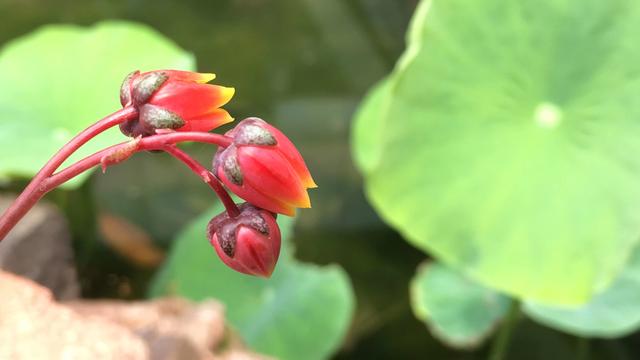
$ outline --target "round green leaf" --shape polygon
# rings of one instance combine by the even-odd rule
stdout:
[[[297,262],[292,255],[292,247],[287,239],[291,231],[293,219],[282,216],[277,217],[282,230],[283,252],[273,275],[269,280],[240,274],[228,268],[220,261],[204,235],[207,223],[213,215],[220,212],[221,208],[217,207],[192,223],[176,240],[169,259],[156,279],[151,290],[152,297],[170,294],[184,296],[194,300],[214,298],[226,304],[226,316],[252,349],[282,359],[323,359],[329,357],[341,343],[351,319],[354,305],[354,296],[347,274],[339,267],[334,265],[321,267]]]
[[[541,323],[559,330],[579,336],[611,338],[625,336],[640,328],[640,249],[637,249],[630,261],[611,286],[583,306],[576,308],[567,308],[547,306],[533,302],[526,302],[522,310],[533,319]]]
[[[389,80],[382,80],[372,88],[363,101],[363,104],[355,115],[354,124],[352,131],[352,142],[358,144],[358,147],[354,147],[353,154],[354,159],[358,167],[364,172],[374,169],[379,158],[381,150],[381,146],[376,146],[383,140],[383,124],[385,109],[389,104],[391,97]]]
[[[458,348],[473,348],[481,344],[491,333],[495,327],[508,311],[511,303],[510,299],[470,280],[455,271],[437,263],[424,263],[419,269],[416,275],[412,280],[410,289],[411,304],[416,317],[425,322],[433,335],[450,346]]]
[[[7,44],[0,53],[0,116],[0,175],[22,176],[27,177],[33,176],[53,154],[76,134],[101,118],[119,109],[119,88],[124,76],[134,70],[147,70],[167,68],[191,70],[195,67],[195,58],[147,26],[123,22],[103,22],[89,28],[66,25],[55,25],[47,26]],[[87,144],[72,159],[77,160],[89,154],[116,143],[126,140],[117,129],[112,129]],[[87,176],[81,176],[69,184],[77,185]]]
[[[640,33],[640,3],[632,0],[534,0],[512,1],[436,0],[422,2],[411,29],[409,49],[389,80],[391,88],[385,113],[359,117],[355,128],[370,128],[376,137],[383,126],[383,140],[371,143],[355,138],[355,153],[372,151],[378,155],[373,168],[364,167],[367,195],[384,219],[402,232],[410,242],[486,285],[517,296],[555,304],[581,304],[610,283],[620,270],[638,238],[640,223],[640,119],[640,47],[634,46]],[[360,114],[375,114],[365,108]]]

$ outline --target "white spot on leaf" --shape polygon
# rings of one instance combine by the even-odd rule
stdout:
[[[534,112],[534,120],[539,127],[550,129],[557,127],[562,119],[562,111],[559,107],[552,103],[544,102],[539,104],[536,108]]]

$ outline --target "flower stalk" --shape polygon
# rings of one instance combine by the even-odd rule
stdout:
[[[240,215],[240,211],[232,199],[214,175],[197,161],[191,157],[189,155],[172,144],[165,146],[163,150],[186,165],[197,175],[215,191],[230,217],[234,218]]]
[[[102,120],[86,130],[59,151],[36,176],[11,206],[5,212],[0,219],[0,241],[5,238],[8,233],[23,216],[45,195],[52,190],[80,174],[97,166],[105,166],[104,160],[120,152],[131,152],[127,158],[134,153],[142,151],[161,150],[166,150],[168,146],[183,142],[197,142],[213,144],[223,147],[231,145],[231,139],[223,135],[199,132],[179,132],[154,135],[144,138],[135,139],[112,146],[97,152],[77,162],[58,172],[53,172],[73,153],[72,148],[78,149],[84,143],[101,132],[95,129],[105,130],[109,128],[104,126],[96,127]],[[214,188],[216,179],[212,179],[208,184]],[[118,121],[112,121],[110,127],[117,125]],[[217,191],[225,191],[218,186],[216,193],[221,194]],[[137,142],[135,148],[131,147],[132,142]],[[224,204],[229,206],[230,199]],[[124,115],[122,121],[128,120]],[[130,112],[125,112],[128,116]]]
[[[4,213],[0,218],[0,241],[5,238],[8,233],[15,225],[37,202],[41,198],[49,191],[43,186],[43,182],[48,178],[76,151],[83,145],[99,134],[115,126],[137,117],[138,113],[133,107],[125,107],[100,120],[77,135],[55,154],[34,177],[25,189],[16,200]]]

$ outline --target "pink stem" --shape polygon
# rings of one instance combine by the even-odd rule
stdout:
[[[137,116],[137,110],[132,107],[125,107],[100,120],[83,131],[75,137],[58,151],[43,167],[34,177],[25,189],[9,208],[8,208],[0,218],[0,242],[15,225],[35,204],[48,190],[41,184],[50,176],[77,150],[83,145],[97,135],[114,126],[120,124]]]
[[[225,207],[226,210],[230,217],[234,218],[240,215],[240,211],[232,199],[217,179],[213,174],[185,152],[181,150],[174,145],[168,145],[163,149],[175,158],[181,161],[186,165],[197,175],[214,190]]]
[[[129,141],[112,146],[87,157],[54,174],[43,175],[39,178],[40,174],[44,172],[45,168],[40,172],[7,211],[0,218],[0,242],[15,225],[45,194],[74,177],[98,165],[103,164],[103,160],[113,154],[122,151],[128,154],[125,158],[136,152],[148,150],[163,150],[167,145],[187,141],[192,141],[215,144],[224,147],[229,146],[233,140],[223,135],[198,132],[183,132],[175,133],[160,134],[144,138]],[[132,142],[137,142],[135,148],[131,148]],[[113,163],[125,160],[117,158]]]
[[[94,167],[102,164],[103,159],[121,150],[130,148],[132,142],[137,142],[135,148],[130,151],[130,155],[136,152],[155,150],[164,150],[167,145],[189,141],[214,144],[224,147],[228,146],[232,143],[231,139],[223,135],[200,132],[178,132],[174,133],[160,134],[144,138],[136,139],[121,143],[107,148],[85,158],[62,170],[45,180],[45,190],[49,191],[76,176]]]

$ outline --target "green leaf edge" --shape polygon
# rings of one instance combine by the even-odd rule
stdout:
[[[390,108],[391,100],[405,68],[413,62],[422,48],[422,31],[432,0],[421,0],[417,7],[408,28],[405,42],[408,46],[399,59],[390,74],[380,80],[365,96],[353,117],[351,133],[351,152],[354,162],[363,174],[367,174],[373,172],[377,166],[384,150],[384,131],[386,124],[384,120],[388,118],[387,114]],[[378,128],[374,135],[380,146],[376,149],[361,150],[363,138],[367,138],[365,134],[369,124],[365,122],[364,115],[375,100],[388,92],[387,97],[378,99],[383,101],[378,112]],[[365,155],[365,152],[372,152],[370,156]]]
[[[87,26],[63,23],[59,24],[46,24],[37,28],[30,32],[9,40],[0,47],[0,58],[6,52],[15,46],[32,38],[38,37],[44,32],[55,30],[67,32],[76,35],[86,34],[91,32],[95,32],[104,27],[109,27],[114,26],[118,27],[123,26],[129,27],[134,31],[143,31],[156,36],[162,41],[180,51],[183,52],[184,57],[189,59],[190,69],[182,69],[185,70],[195,70],[197,66],[197,62],[195,54],[180,47],[177,43],[154,28],[143,23],[133,21],[121,20],[103,20]],[[78,188],[93,175],[97,167],[87,171],[60,185],[58,188],[66,190],[73,190]],[[0,182],[9,182],[18,179],[29,179],[36,175],[22,171],[4,171],[0,173]],[[118,97],[118,89],[113,89],[114,99]],[[123,137],[122,141],[126,141],[127,137]],[[88,128],[93,123],[87,123]],[[120,109],[114,108],[114,112]],[[55,156],[52,152],[51,157]],[[105,117],[110,114],[104,114]]]
[[[415,274],[410,281],[409,290],[410,305],[415,317],[425,324],[430,333],[437,339],[446,345],[453,348],[463,350],[473,350],[478,348],[486,342],[499,327],[503,319],[507,314],[509,309],[506,308],[501,318],[496,319],[486,331],[471,339],[459,341],[450,337],[434,323],[430,319],[430,313],[424,304],[425,302],[421,294],[419,278],[425,275],[429,268],[441,264],[437,261],[429,260],[420,264],[417,269]],[[467,277],[468,281],[475,281]],[[450,270],[458,272],[455,268]],[[479,282],[477,286],[482,286]],[[458,275],[464,276],[462,273]]]

